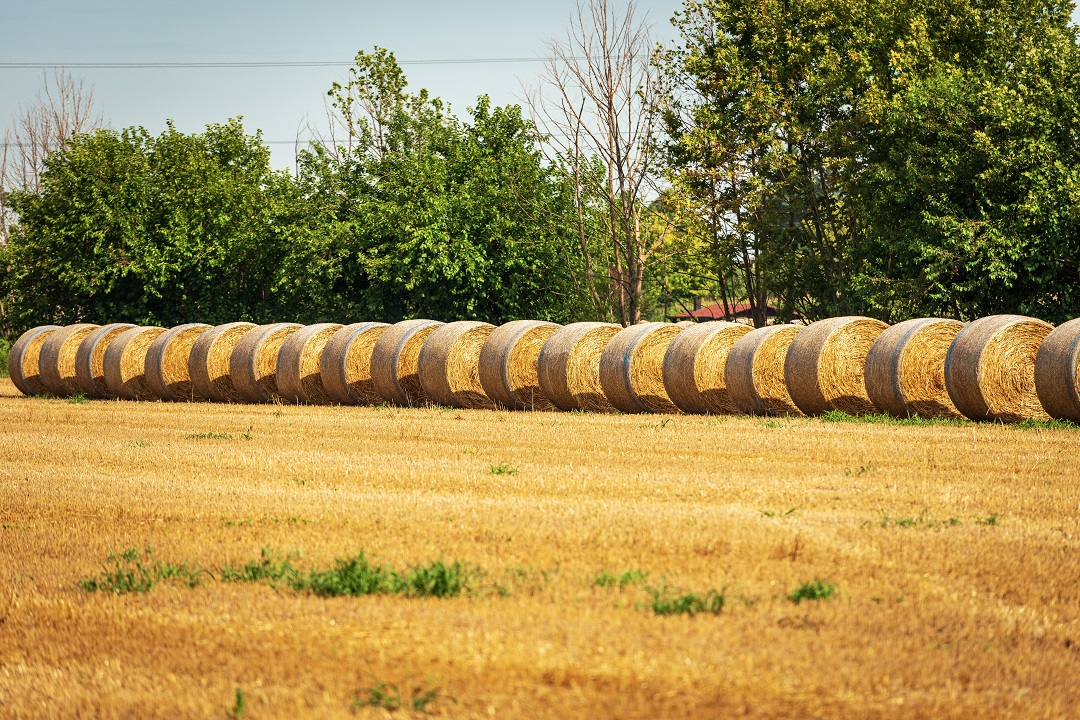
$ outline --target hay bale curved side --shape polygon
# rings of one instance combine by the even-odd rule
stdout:
[[[1043,408],[1053,418],[1070,420],[1080,422],[1080,341],[1080,318],[1066,322],[1057,327],[1043,340],[1037,353],[1034,374],[1037,394]]]
[[[608,413],[614,409],[604,393],[600,380],[600,360],[605,346],[622,328],[615,324],[595,322],[580,322],[567,325],[554,332],[545,343],[537,359],[538,379],[542,393],[560,410],[583,410]]]
[[[331,404],[332,399],[324,387],[320,373],[321,358],[328,340],[343,327],[341,323],[319,323],[303,327],[287,337],[279,350],[276,371],[278,392],[284,400],[293,403],[316,404]]]
[[[82,323],[64,327],[50,334],[41,347],[39,355],[39,377],[47,392],[60,397],[67,397],[81,392],[78,383],[75,366],[75,358],[80,344],[85,337],[100,327],[96,324]]]
[[[103,357],[103,372],[107,392],[113,396],[130,400],[150,400],[155,399],[145,380],[146,355],[152,342],[166,330],[162,327],[151,326],[147,327],[133,327],[117,335],[109,344]]]
[[[739,408],[730,397],[725,378],[725,369],[729,353],[736,342],[753,328],[741,323],[722,321],[710,321],[701,323],[693,323],[674,338],[668,348],[663,360],[663,382],[669,397],[678,408],[687,413],[733,414],[739,412]]]
[[[302,328],[302,325],[294,323],[275,323],[252,328],[242,336],[230,355],[229,366],[229,374],[236,392],[244,402],[253,403],[273,402],[282,399],[278,390],[276,374],[278,355],[281,347],[288,337]]]
[[[607,343],[601,355],[599,373],[601,385],[608,400],[616,409],[626,413],[654,412],[659,413],[674,413],[679,411],[678,407],[672,402],[664,386],[663,375],[664,358],[671,343],[685,328],[674,324],[658,322],[650,322],[624,328]]]
[[[114,323],[102,326],[88,334],[79,345],[75,357],[75,365],[76,379],[79,391],[92,398],[103,399],[116,397],[107,389],[104,374],[104,355],[111,342],[122,333],[137,326],[130,323]]]
[[[864,378],[866,357],[874,342],[889,325],[879,320],[858,316],[832,318],[814,323],[796,337],[788,351],[784,366],[785,380],[792,399],[802,412],[808,415],[818,415],[834,409],[855,415],[874,413],[876,409],[867,392]]]
[[[495,404],[484,391],[479,375],[480,353],[485,342],[496,328],[489,323],[477,321],[458,321],[443,325],[430,334],[422,346],[417,363],[419,380],[425,393],[431,401],[439,404],[466,409],[495,409]]]
[[[440,322],[423,319],[416,319],[399,322],[385,329],[373,346],[370,366],[373,386],[383,401],[406,407],[422,404],[428,400],[419,380],[418,362],[423,344],[434,331],[444,324]]]
[[[561,326],[551,322],[532,320],[518,320],[501,325],[492,332],[482,347],[479,360],[479,378],[484,391],[496,404],[509,409],[545,411],[555,409],[554,405],[541,389],[539,384],[537,362],[544,344]]]
[[[752,415],[803,415],[792,399],[786,385],[784,369],[787,354],[794,339],[805,330],[805,326],[783,324],[768,326],[752,330],[736,341],[729,352],[725,366],[725,381],[730,399],[739,412]]]
[[[1049,323],[1033,318],[1015,315],[997,315],[981,318],[970,323],[957,335],[948,352],[945,365],[946,387],[955,405],[964,415],[973,420],[995,420],[1005,422],[1018,422],[1028,419],[1049,419],[1036,394],[1034,370],[1038,348],[1054,328]]]
[[[188,372],[195,392],[201,397],[214,402],[244,402],[243,398],[235,388],[230,372],[230,364],[232,353],[242,337],[258,326],[249,322],[233,322],[215,326],[199,335],[191,349],[188,362]]]
[[[933,318],[918,318],[901,322],[885,330],[874,343],[866,357],[865,370],[865,382],[868,395],[878,410],[900,417],[957,418],[962,417],[949,396],[945,384],[945,359],[949,348],[964,324],[956,320]]]
[[[320,360],[320,375],[323,386],[331,402],[349,405],[367,404],[372,405],[384,402],[376,391],[371,377],[371,363],[374,346],[389,324],[377,322],[347,324],[330,337],[323,350]]]
[[[192,401],[205,399],[196,390],[190,376],[189,364],[192,348],[200,336],[213,327],[202,323],[189,323],[170,328],[156,338],[151,344],[147,352],[145,381],[150,391],[159,399],[166,401]]]
[[[28,396],[45,393],[46,389],[40,378],[39,358],[42,346],[49,336],[62,328],[56,325],[47,325],[32,328],[23,333],[16,341],[9,351],[8,364],[8,370],[9,376],[19,391]]]

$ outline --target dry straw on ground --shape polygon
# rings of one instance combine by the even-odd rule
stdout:
[[[122,333],[137,326],[130,323],[115,323],[102,326],[88,334],[78,346],[75,357],[75,371],[79,391],[91,398],[103,399],[115,397],[106,388],[104,373],[104,355],[110,343]]]
[[[80,344],[86,336],[101,326],[83,323],[66,326],[50,334],[41,347],[39,358],[39,371],[40,379],[47,392],[59,397],[71,396],[80,392],[75,366],[75,359]]]
[[[1017,422],[1032,418],[1045,419],[1049,417],[1042,407],[1035,387],[1035,362],[1039,346],[1053,329],[1052,325],[1034,318],[1014,315],[997,315],[979,319],[967,325],[957,336],[947,354],[945,369],[946,385],[950,396],[958,409],[967,417],[976,420],[993,420],[1005,422]]]
[[[537,361],[544,344],[561,326],[553,323],[534,320],[516,320],[498,327],[486,340],[481,351],[479,362],[479,378],[485,392],[497,405],[510,409],[547,411],[556,408],[541,390],[538,378]]]
[[[737,341],[752,330],[750,326],[740,323],[721,321],[709,321],[690,325],[673,339],[665,355],[663,363],[663,382],[669,397],[678,408],[687,413],[702,414],[706,413],[719,414],[740,412],[730,396],[725,379],[725,368],[729,352]]]
[[[808,415],[818,415],[834,409],[851,414],[872,414],[876,409],[867,392],[864,377],[866,356],[874,342],[889,325],[880,320],[858,316],[831,318],[814,323],[796,337],[788,351],[784,366],[785,381],[792,399],[802,412]]]
[[[109,395],[130,400],[149,400],[156,399],[145,380],[146,355],[152,342],[166,330],[161,327],[152,326],[148,327],[133,327],[117,335],[109,344],[103,358],[103,368],[106,388]]]
[[[157,337],[147,351],[145,380],[148,388],[159,399],[166,401],[192,401],[206,399],[197,393],[191,380],[189,365],[191,351],[198,338],[204,333],[212,329],[210,325],[199,323],[190,323],[171,328]]]
[[[885,330],[874,343],[866,357],[865,370],[865,385],[870,398],[878,410],[900,417],[912,416],[957,418],[961,416],[948,394],[945,384],[945,359],[949,348],[964,324],[955,320],[934,318],[920,318],[904,321]]]
[[[230,372],[230,360],[234,349],[244,335],[257,326],[249,322],[233,322],[214,327],[201,334],[193,345],[189,356],[188,371],[196,394],[214,402],[243,402],[243,398],[234,386]]]
[[[418,360],[425,340],[444,323],[423,319],[414,319],[400,322],[386,328],[373,347],[371,361],[371,378],[376,391],[383,401],[405,407],[421,405],[428,400],[421,385],[418,374]]]
[[[278,388],[276,375],[278,354],[281,347],[288,337],[304,327],[295,323],[274,323],[253,328],[242,336],[231,354],[229,364],[229,373],[235,389],[244,402],[255,403],[273,402],[281,399]]]
[[[732,346],[725,365],[725,380],[730,400],[740,412],[753,415],[798,415],[802,414],[791,398],[784,376],[784,366],[788,351],[795,338],[804,330],[804,326],[782,324],[759,328],[747,333]]]
[[[8,360],[8,367],[9,375],[18,390],[26,396],[43,394],[46,390],[40,378],[39,361],[42,346],[49,336],[61,328],[54,325],[33,327],[20,336],[10,350]]]
[[[458,321],[441,326],[432,333],[424,343],[418,358],[418,376],[424,392],[432,402],[447,406],[470,409],[493,409],[495,404],[484,391],[479,375],[480,353],[485,342],[495,329],[492,324],[476,321]]]
[[[1055,328],[1043,341],[1037,353],[1034,372],[1037,395],[1045,411],[1052,417],[1080,422],[1080,337],[1080,319],[1074,319]]]
[[[324,389],[332,402],[349,405],[367,404],[372,405],[383,402],[381,396],[376,392],[371,374],[371,362],[374,345],[389,325],[377,322],[365,322],[347,325],[341,328],[329,338],[323,350],[320,361],[320,375]]]
[[[281,346],[277,359],[277,384],[279,395],[288,402],[308,404],[331,404],[333,400],[324,387],[320,372],[321,360],[327,341],[344,326],[338,323],[320,323],[304,327],[289,336]]]
[[[608,412],[614,409],[604,394],[600,379],[600,359],[606,345],[622,328],[616,324],[593,322],[581,322],[568,325],[554,332],[544,345],[537,361],[540,388],[556,407],[562,410],[582,410],[600,412]]]
[[[664,386],[663,371],[665,354],[672,342],[685,328],[674,324],[656,322],[639,324],[622,329],[608,342],[601,355],[599,372],[601,385],[608,400],[617,410],[627,413],[653,412],[660,413],[673,413],[679,410],[671,400]]]

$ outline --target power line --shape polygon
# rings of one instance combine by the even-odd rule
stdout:
[[[0,69],[205,69],[254,68],[348,67],[354,64],[354,60],[341,61],[242,61],[230,62],[222,61],[200,62],[76,62],[70,63],[18,62],[0,62]],[[554,59],[547,57],[508,57],[506,58],[455,58],[408,60],[399,60],[398,65],[449,65],[472,64],[500,64],[546,62]]]

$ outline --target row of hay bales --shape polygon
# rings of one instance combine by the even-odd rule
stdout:
[[[496,327],[485,322],[410,320],[391,325],[377,322],[317,325],[232,323],[216,326],[189,324],[168,329],[127,324],[44,326],[27,331],[13,346],[9,359],[9,374],[21,393],[110,398],[263,403],[441,405],[465,408],[608,411],[817,415],[834,409],[853,414],[884,412],[898,416],[955,417],[1009,422],[1052,417],[1080,421],[1080,318],[1056,327],[1032,318],[1000,314],[969,323],[931,318],[910,320],[891,326],[867,317],[838,317],[807,325],[777,325],[756,329],[728,321],[693,324],[645,323],[625,328],[608,323],[582,322],[564,326],[525,319]]]

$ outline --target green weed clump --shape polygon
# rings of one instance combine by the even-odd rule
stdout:
[[[511,465],[504,462],[497,465],[490,466],[490,473],[497,475],[513,475],[517,473],[517,469]]]
[[[403,702],[401,693],[396,684],[376,680],[375,685],[357,691],[354,700],[354,707],[358,709],[366,707],[376,707],[392,712],[402,708]],[[444,697],[452,702],[457,702],[454,698],[444,695],[442,689],[428,682],[412,688],[409,704],[414,711],[426,712],[429,705]]]
[[[787,595],[787,599],[797,605],[804,601],[815,601],[826,600],[832,597],[835,593],[837,588],[833,583],[827,582],[819,579],[815,579],[800,586]]]
[[[626,570],[619,574],[613,573],[605,569],[600,571],[594,578],[595,584],[603,588],[611,588],[617,586],[620,590],[629,585],[638,584],[646,580],[648,573],[640,570]]]
[[[426,565],[414,567],[401,574],[390,566],[380,566],[370,563],[362,552],[351,558],[336,560],[334,568],[324,571],[313,571],[298,583],[297,589],[307,589],[317,595],[326,597],[341,596],[359,596],[375,594],[397,594],[409,597],[451,597],[460,595],[470,590],[477,572],[468,565],[458,562],[447,564],[439,559]]]
[[[278,559],[277,554],[269,548],[263,547],[259,559],[250,561],[243,565],[222,567],[220,578],[223,582],[256,582],[283,583],[290,586],[294,586],[300,582],[302,576],[300,570],[291,564],[290,560],[292,556],[288,556],[284,559]]]
[[[680,594],[677,590],[673,592],[669,591],[665,584],[658,588],[647,587],[652,596],[649,606],[656,615],[664,616],[671,615],[688,615],[693,616],[699,613],[709,613],[718,616],[722,611],[726,602],[726,596],[712,588],[704,595],[694,592]]]
[[[86,395],[82,393],[76,393],[76,394],[69,396],[67,400],[68,404],[85,404],[88,399]]]
[[[175,581],[192,588],[199,586],[202,581],[202,577],[207,571],[196,564],[183,563],[178,565],[155,560],[151,546],[147,546],[142,552],[134,548],[127,549],[118,556],[111,552],[106,562],[112,564],[111,569],[107,564],[96,578],[80,579],[79,586],[88,592],[109,592],[119,594],[135,592],[145,593],[150,591],[158,584],[165,581]]]

